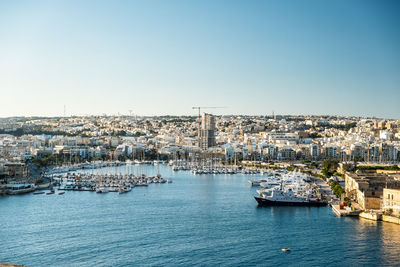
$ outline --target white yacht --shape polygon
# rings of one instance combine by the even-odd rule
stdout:
[[[250,186],[260,186],[261,183],[269,182],[270,181],[266,178],[262,178],[264,179],[255,180],[251,180],[251,179],[247,181],[252,185]]]
[[[107,188],[103,187],[99,187],[97,188],[96,189],[96,193],[108,193],[109,191]]]
[[[7,194],[12,195],[22,194],[31,192],[35,191],[36,188],[34,184],[15,184],[7,186]]]

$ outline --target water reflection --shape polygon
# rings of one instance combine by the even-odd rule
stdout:
[[[398,264],[400,252],[400,226],[384,222],[379,222],[361,218],[339,218],[347,223],[341,227],[341,232],[343,235],[347,235],[348,242],[347,246],[352,249],[343,252],[347,262],[359,265],[365,264],[370,265],[377,262],[384,265],[394,265]]]
[[[278,266],[358,266],[397,265],[400,253],[400,225],[346,217],[339,218],[327,207],[258,207],[254,197],[256,188],[249,188],[246,175],[192,175],[188,172],[172,172],[170,167],[159,166],[162,176],[168,178],[172,177],[174,183],[161,185],[154,184],[144,188],[137,187],[129,194],[97,194],[90,192],[68,192],[64,195],[28,195],[0,199],[0,221],[4,224],[0,231],[0,260],[32,266],[99,266],[139,266],[143,265],[168,266],[185,265]],[[122,166],[117,172],[136,172],[140,169],[150,175],[154,174],[155,166]],[[281,247],[292,248],[291,254],[282,253]],[[115,168],[102,170],[115,173]]]
[[[381,234],[380,235],[382,239],[383,246],[383,253],[384,255],[383,259],[385,264],[400,264],[400,225],[385,222],[381,222],[383,223],[380,223]]]

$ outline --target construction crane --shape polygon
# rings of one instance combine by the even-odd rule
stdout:
[[[198,111],[198,145],[200,149],[200,135],[201,119],[201,109],[212,109],[225,108],[227,107],[201,107],[197,106],[199,107],[192,107],[192,109],[197,109]]]

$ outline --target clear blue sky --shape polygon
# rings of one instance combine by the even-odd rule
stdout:
[[[311,0],[247,1],[166,1],[34,1],[2,0],[0,4],[0,116],[29,115],[62,115],[66,104],[67,114],[127,114],[129,109],[140,115],[169,114],[196,114],[192,106],[226,106],[226,109],[207,111],[219,114],[271,114],[273,109],[276,114],[320,114],[374,116],[400,119],[400,1],[315,1]]]

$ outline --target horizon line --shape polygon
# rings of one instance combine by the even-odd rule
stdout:
[[[104,113],[102,114],[73,114],[64,116],[64,115],[57,116],[45,115],[26,115],[4,116],[0,116],[0,119],[25,118],[65,118],[88,117],[148,117],[198,117],[197,113],[190,115],[186,114],[174,115],[170,114],[156,115],[150,115],[128,114],[108,114]],[[242,116],[265,117],[281,116],[286,117],[304,117],[308,116],[313,117],[327,117],[350,118],[375,119],[399,120],[399,118],[392,118],[372,116],[343,115],[323,114],[262,114],[220,114],[206,113],[211,115],[220,116]]]

